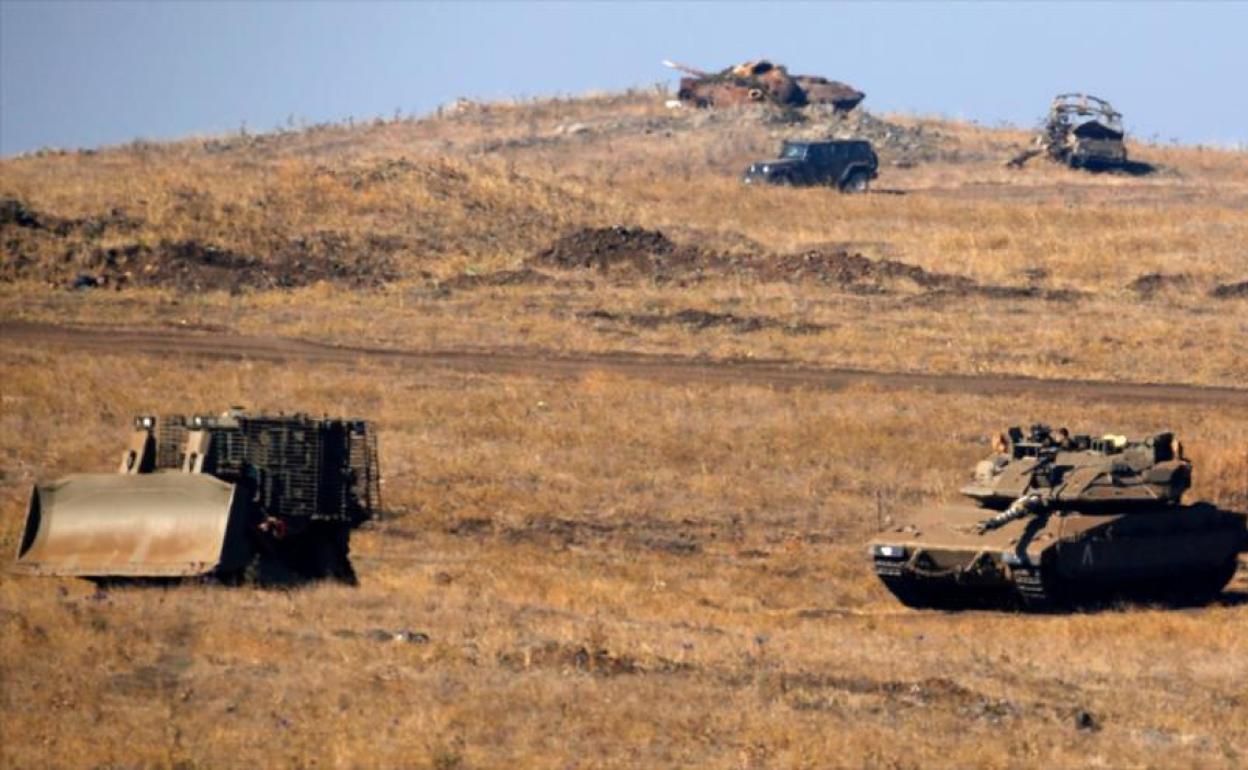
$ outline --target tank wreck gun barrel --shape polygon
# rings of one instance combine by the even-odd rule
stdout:
[[[699,78],[704,78],[711,77],[711,73],[693,67],[666,59],[662,61],[663,66]]]
[[[865,98],[865,94],[846,84],[819,76],[790,74],[785,66],[763,59],[743,62],[716,72],[709,72],[669,60],[662,61],[664,66],[688,75],[680,80],[677,98],[682,102],[699,107],[723,107],[768,102],[784,108],[800,108],[812,104],[831,105],[835,111],[849,112]]]
[[[236,408],[217,415],[138,416],[134,421],[130,439],[116,474],[77,474],[36,486],[32,492],[25,527],[14,570],[29,574],[99,577],[180,577],[208,575],[230,578],[248,576],[267,582],[326,577],[355,582],[348,556],[349,531],[380,511],[380,473],[375,432],[363,420],[287,415],[251,414]]]

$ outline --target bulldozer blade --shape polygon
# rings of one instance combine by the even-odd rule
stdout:
[[[173,472],[145,474],[74,474],[33,489],[24,532],[13,571],[25,574],[94,577],[184,577],[243,569],[251,554],[246,518],[247,503],[235,494],[235,486],[211,476]]]

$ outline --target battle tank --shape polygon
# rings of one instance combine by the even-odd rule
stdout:
[[[219,415],[137,416],[117,473],[76,473],[33,488],[26,521],[13,571],[23,574],[84,577],[99,580],[211,577],[231,582],[246,580],[264,584],[284,584],[323,577],[353,584],[356,579],[349,557],[349,531],[373,517],[380,506],[380,481],[375,434],[363,420],[248,413],[236,407]]]
[[[973,478],[960,492],[974,502],[923,510],[911,521],[875,536],[869,547],[877,576],[902,603],[916,607],[1022,604],[1027,609],[1058,607],[1112,598],[1199,604],[1213,599],[1233,577],[1238,565],[1238,552],[1248,547],[1247,517],[1206,503],[1182,504],[1182,498],[1191,481],[1191,466],[1174,434],[1165,431],[1136,441],[1117,434],[1094,438],[1036,425],[1026,432],[1016,427],[993,438],[993,455],[976,466]]]

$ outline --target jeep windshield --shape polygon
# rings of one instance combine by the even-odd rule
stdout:
[[[801,159],[805,157],[807,149],[805,145],[797,144],[786,144],[782,147],[781,158],[786,159]]]

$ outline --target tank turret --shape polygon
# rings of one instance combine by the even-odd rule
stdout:
[[[1015,426],[993,438],[994,454],[976,465],[972,482],[962,488],[961,493],[988,508],[1003,510],[1022,498],[1037,496],[1053,509],[1089,512],[1121,512],[1177,505],[1191,482],[1191,463],[1182,455],[1182,446],[1172,432],[1160,432],[1138,440],[1114,434],[1100,436],[1072,435],[1065,427],[1055,431],[1044,425],[1033,425],[1027,433]]]

